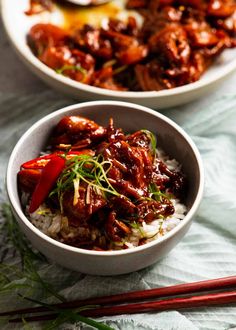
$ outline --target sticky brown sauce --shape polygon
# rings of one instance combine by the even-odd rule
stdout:
[[[59,6],[59,9],[62,14],[64,23],[63,26],[66,30],[72,31],[81,27],[85,24],[90,24],[94,26],[100,26],[103,20],[109,18],[114,18],[123,10],[115,4],[111,2],[106,4],[94,7],[79,8],[75,6]]]

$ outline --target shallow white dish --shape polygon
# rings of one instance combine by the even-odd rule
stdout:
[[[226,50],[218,60],[217,63],[210,68],[199,81],[183,86],[169,90],[145,92],[135,92],[113,91],[99,88],[83,84],[66,77],[58,74],[39,61],[33,54],[26,43],[26,36],[31,26],[39,22],[48,22],[57,23],[61,21],[60,15],[37,15],[30,17],[25,15],[24,12],[28,7],[29,0],[1,0],[1,5],[2,17],[5,28],[12,44],[21,58],[36,75],[54,88],[58,89],[64,93],[71,95],[81,100],[108,99],[127,101],[159,109],[182,104],[193,100],[205,94],[209,93],[232,72],[236,69],[236,49]],[[125,0],[116,0],[117,3],[121,3]]]
[[[23,231],[35,247],[51,260],[68,268],[76,270],[84,273],[100,275],[116,275],[135,271],[151,265],[169,252],[182,238],[189,228],[202,197],[203,189],[203,166],[198,150],[188,135],[176,124],[166,117],[154,111],[142,106],[129,103],[114,101],[93,101],[70,106],[50,114],[34,124],[21,138],[15,147],[11,155],[8,166],[6,183],[7,191],[12,208],[17,220]],[[182,170],[186,174],[188,182],[188,191],[184,202],[187,208],[187,213],[185,217],[176,227],[159,239],[134,248],[117,251],[91,251],[70,246],[59,242],[45,235],[28,220],[22,210],[17,187],[17,174],[22,163],[37,156],[43,149],[52,130],[61,118],[66,115],[80,115],[90,118],[102,125],[106,125],[109,118],[113,117],[117,127],[123,128],[125,132],[133,132],[142,128],[146,128],[157,135],[157,146],[164,150],[171,158],[175,158],[182,166]]]

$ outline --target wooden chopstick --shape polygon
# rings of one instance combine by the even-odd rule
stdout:
[[[236,303],[236,291],[227,291],[223,292],[203,295],[178,298],[174,298],[156,301],[152,301],[140,303],[135,303],[131,304],[102,307],[84,310],[79,313],[83,316],[92,317],[111,316],[125,314],[130,314],[152,312],[157,312],[169,310],[175,310],[192,308],[201,307],[207,307],[212,306],[223,305],[232,303]],[[55,319],[58,315],[58,313],[54,313],[50,314],[27,317],[23,317],[26,322],[44,321]],[[9,322],[14,323],[22,322],[22,318],[16,318],[9,321]]]
[[[87,310],[80,313],[84,316],[94,317],[105,316],[110,316],[114,315],[127,314],[142,313],[154,311],[176,310],[186,308],[203,307],[217,305],[227,304],[232,303],[236,303],[236,291],[226,292],[203,295],[178,298],[167,299],[163,300],[132,304],[104,307]]]
[[[67,309],[79,307],[87,305],[101,305],[118,303],[122,303],[147,299],[159,298],[178,295],[182,294],[186,294],[200,292],[205,291],[218,290],[232,287],[236,287],[236,276],[226,277],[217,279],[200,281],[191,283],[188,283],[165,287],[145,290],[136,291],[114,295],[91,298],[80,300],[76,300],[69,302],[54,304],[51,305],[52,309],[54,308],[63,309]],[[0,313],[0,316],[20,315],[20,314],[44,312],[50,310],[50,309],[44,306],[37,307],[21,309],[10,311]]]
[[[113,304],[122,303],[151,299],[155,299],[164,297],[195,293],[199,293],[204,291],[221,290],[228,288],[236,287],[236,276],[232,276],[228,277],[222,278],[182,284],[161,288],[152,289],[125,293],[115,295],[92,298],[50,305],[49,307],[43,306],[38,307],[21,309],[17,310],[4,312],[0,313],[0,316],[21,315],[21,314],[45,312],[48,311],[50,312],[54,309],[68,309],[75,308],[87,305],[100,305],[104,306]]]

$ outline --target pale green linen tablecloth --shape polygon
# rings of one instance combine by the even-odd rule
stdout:
[[[198,212],[188,233],[170,254],[162,260],[149,268],[131,274],[112,277],[105,277],[91,276],[69,271],[58,266],[42,262],[39,267],[40,274],[52,283],[58,291],[68,299],[81,298],[150,288],[232,275],[236,275],[236,127],[236,94],[222,96],[212,102],[205,101],[205,106],[196,102],[188,106],[188,113],[182,112],[181,108],[166,110],[162,112],[177,122],[190,134],[198,147],[203,158],[206,177],[204,197]],[[13,147],[19,138],[31,124],[48,113],[68,104],[75,103],[70,99],[60,96],[54,91],[41,92],[36,95],[13,95],[6,93],[0,95],[0,176],[1,202],[7,201],[4,186],[4,178],[7,161]],[[206,308],[190,310],[119,316],[107,319],[103,318],[108,324],[116,329],[132,330],[136,329],[175,330],[206,330],[210,329],[221,330],[236,328],[236,305],[228,307]],[[17,303],[10,295],[0,295],[0,310],[6,309],[7,304],[11,308],[22,305],[22,301]],[[5,262],[20,262],[9,250]],[[62,329],[86,329],[80,325],[68,325]],[[1,253],[6,245],[0,244]],[[36,329],[42,328],[36,324]],[[15,329],[11,326],[5,329]]]

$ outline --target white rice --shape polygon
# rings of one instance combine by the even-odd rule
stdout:
[[[95,228],[89,229],[85,227],[73,227],[69,226],[68,218],[62,215],[59,210],[54,213],[43,203],[34,213],[30,214],[28,212],[28,207],[26,207],[26,212],[31,222],[41,231],[47,235],[55,239],[59,239],[58,235],[60,232],[60,239],[62,242],[64,237],[65,240],[76,238],[79,234],[80,238],[84,235],[89,235],[92,240],[100,239],[104,239],[98,229]],[[120,242],[113,243],[112,249],[117,250],[125,248],[123,247],[130,248],[137,247],[140,243],[140,239],[146,242],[150,242],[163,236],[177,226],[185,216],[187,209],[185,205],[181,203],[176,197],[171,200],[175,209],[175,213],[165,219],[156,219],[149,223],[144,222],[138,224],[137,228],[132,228],[131,233]],[[164,162],[170,170],[181,171],[181,165],[174,159],[170,159],[163,151],[158,149],[158,158]],[[25,195],[21,198],[25,200]]]
[[[175,213],[165,219],[157,219],[147,224],[144,220],[138,229],[132,229],[132,233],[125,244],[126,244],[128,248],[135,247],[139,245],[140,239],[146,239],[145,242],[150,242],[159,238],[163,236],[177,226],[185,216],[187,209],[185,205],[180,203],[178,199],[170,199],[175,208]]]

